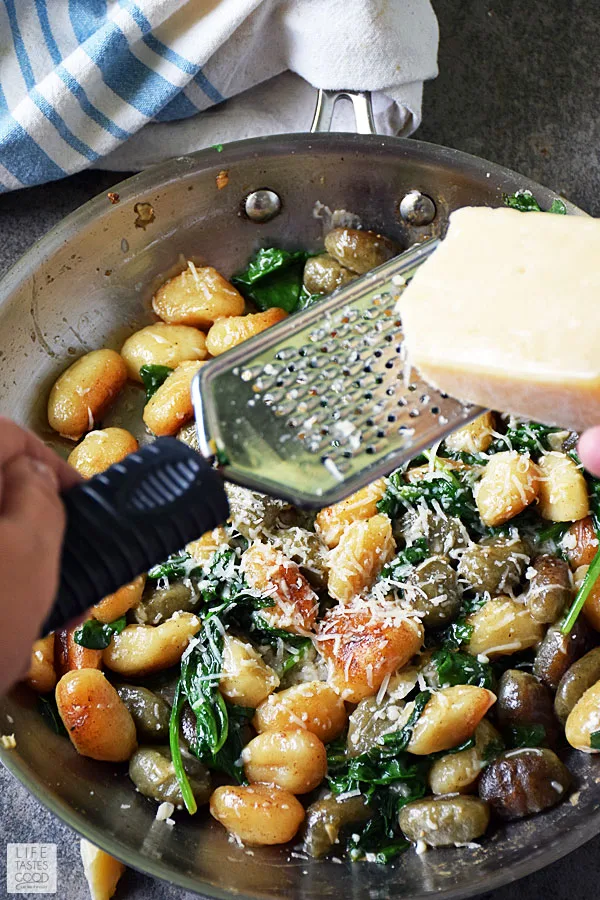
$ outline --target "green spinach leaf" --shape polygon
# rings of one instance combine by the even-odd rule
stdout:
[[[68,736],[68,732],[63,723],[59,713],[54,693],[44,696],[38,696],[37,703],[40,714],[46,723],[51,729],[55,733],[62,736]]]
[[[140,369],[140,376],[144,385],[146,393],[146,402],[148,402],[158,389],[162,385],[166,379],[175,369],[162,365],[143,365]]]
[[[590,736],[590,747],[596,750],[600,750],[600,731],[593,731]]]
[[[266,248],[258,251],[244,270],[233,277],[232,281],[245,297],[253,301],[260,310],[277,307],[291,313],[298,309],[303,291],[303,270],[308,254],[304,251],[292,252],[276,248]]]
[[[185,552],[171,557],[166,561],[151,568],[148,572],[148,578],[152,580],[157,580],[161,578],[174,579],[181,578],[195,574],[201,571],[202,567],[193,559],[189,553]]]
[[[404,511],[422,501],[431,507],[436,500],[447,515],[459,517],[466,525],[479,521],[471,488],[450,472],[436,473],[432,477],[409,483],[404,481],[402,470],[397,470],[388,477],[385,494],[377,504],[378,510],[393,519],[398,517]]]
[[[473,632],[473,626],[469,624],[463,619],[459,619],[446,628],[443,633],[443,648],[447,650],[458,650],[464,644],[468,643]]]
[[[529,453],[533,456],[538,456],[543,452],[551,449],[547,436],[563,429],[534,422],[526,422],[507,429],[503,438],[497,438],[493,443],[491,448],[492,452],[502,451],[512,449],[520,453]]]
[[[74,632],[74,639],[76,643],[88,649],[101,650],[106,649],[109,645],[113,636],[122,632],[126,626],[126,617],[123,616],[110,623],[103,623],[93,618],[86,621],[76,628]]]
[[[503,734],[506,740],[507,745],[510,749],[514,749],[532,747],[538,747],[543,744],[546,739],[546,731],[543,725],[535,723],[524,725],[517,725],[508,727],[503,730]]]
[[[490,665],[479,661],[472,655],[458,651],[451,651],[447,649],[435,650],[432,656],[432,662],[436,668],[440,686],[452,686],[464,684],[474,685],[492,690],[494,682],[493,672]]]
[[[429,549],[425,538],[418,538],[411,545],[400,551],[392,561],[383,567],[379,578],[398,582],[405,580],[407,576],[411,571],[414,566],[423,561],[429,556]]]

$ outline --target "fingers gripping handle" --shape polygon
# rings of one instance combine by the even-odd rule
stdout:
[[[202,457],[175,438],[161,438],[91,479],[65,492],[63,498],[67,513],[67,524],[63,548],[59,588],[54,606],[44,626],[44,633],[62,626],[71,619],[81,615],[89,607],[204,533],[225,522],[229,513],[227,499],[221,477]]]

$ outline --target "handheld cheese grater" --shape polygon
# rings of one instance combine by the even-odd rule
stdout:
[[[96,477],[66,492],[67,525],[58,598],[46,625],[46,632],[82,614],[88,607],[228,518],[228,506],[222,478],[308,508],[320,508],[338,501],[377,478],[388,473],[478,415],[482,411],[441,394],[409,371],[405,362],[397,299],[414,273],[440,243],[436,238],[410,249],[303,312],[289,318],[202,367],[192,385],[200,454],[173,438],[161,438]]]

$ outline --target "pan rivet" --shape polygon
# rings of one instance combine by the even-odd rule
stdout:
[[[246,215],[252,221],[256,223],[262,223],[272,220],[281,210],[281,200],[277,193],[269,189],[259,189],[249,194],[244,201],[244,207]]]
[[[434,202],[428,195],[424,194],[417,190],[411,190],[401,200],[399,206],[400,215],[404,221],[413,226],[424,226],[430,224],[436,216],[436,208]]]

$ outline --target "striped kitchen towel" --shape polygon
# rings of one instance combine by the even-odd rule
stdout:
[[[411,133],[420,123],[423,80],[436,76],[437,22],[428,0],[152,0],[0,0],[0,192],[57,179],[93,165],[109,168],[138,169],[162,159],[241,137],[307,130],[314,105],[314,87],[375,91],[376,122],[380,133]]]

